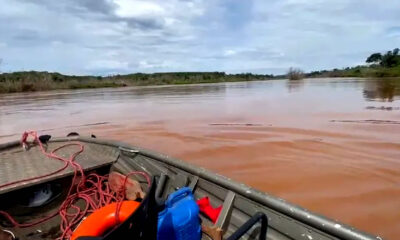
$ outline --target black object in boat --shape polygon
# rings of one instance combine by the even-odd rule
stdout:
[[[79,133],[75,132],[71,132],[67,134],[67,137],[79,136]]]
[[[43,135],[39,136],[39,139],[41,143],[45,144],[50,140],[51,136],[52,135]]]
[[[266,238],[267,229],[268,223],[268,219],[265,214],[261,212],[258,212],[254,215],[238,229],[229,237],[228,236],[227,240],[237,240],[239,239],[248,231],[259,221],[261,220],[261,228],[259,238],[259,240],[265,240]]]
[[[34,207],[38,207],[43,206],[51,202],[61,195],[62,190],[60,184],[52,184],[48,183],[46,184],[40,185],[30,190],[32,191],[26,192],[24,191],[20,196],[18,201],[20,206],[31,208]]]

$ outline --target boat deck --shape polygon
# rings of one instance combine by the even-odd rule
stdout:
[[[29,149],[29,155],[16,141],[15,144],[0,145],[0,165],[2,166],[0,169],[0,185],[25,179],[38,177],[55,171],[63,167],[64,166],[64,162],[46,157],[40,150],[38,146],[34,146]],[[79,142],[84,145],[84,151],[74,159],[86,170],[89,170],[103,166],[110,165],[117,160],[119,152],[118,148],[96,144]],[[54,175],[40,179],[16,184],[0,188],[0,194],[8,192],[40,183],[61,178],[67,176],[72,175],[73,171],[72,167],[68,167],[68,168]],[[67,159],[70,155],[79,150],[79,146],[67,146],[66,148],[60,149],[56,154]],[[66,142],[50,142],[47,146],[47,152],[66,144]]]
[[[241,183],[237,183],[230,179],[208,171],[203,168],[191,165],[168,156],[118,142],[88,138],[78,138],[53,141],[48,145],[48,151],[75,140],[84,145],[85,149],[76,159],[85,169],[97,171],[101,175],[107,174],[111,171],[116,171],[124,174],[134,171],[143,171],[152,176],[160,176],[159,183],[162,187],[157,196],[165,199],[167,195],[184,186],[190,187],[196,200],[208,196],[213,207],[221,206],[222,210],[215,224],[201,214],[202,224],[214,229],[222,229],[223,237],[230,236],[254,216],[259,213],[265,214],[268,220],[268,230],[266,236],[268,240],[308,240],[312,239],[327,240],[374,240],[382,238],[365,233],[345,224],[329,219],[287,202],[284,200],[256,190]],[[45,157],[36,146],[25,152],[17,142],[0,145],[0,184],[46,174],[63,166],[62,162]],[[61,189],[67,189],[71,182],[72,169],[68,168],[64,171],[42,180],[11,186],[0,190],[0,203],[1,209],[16,217],[19,222],[29,222],[47,215],[56,210],[66,196],[66,191],[62,192],[58,198],[46,205],[27,209],[24,205],[18,204],[16,200],[22,198],[17,194],[25,192],[25,187],[52,180],[53,184]],[[53,239],[59,235],[59,216],[50,221],[27,229],[10,228],[21,240],[30,239]],[[240,239],[258,239],[261,226],[257,223]],[[76,146],[70,146],[60,151],[59,155],[66,157],[78,150]],[[144,182],[143,177],[135,176],[140,183]],[[165,184],[161,183],[162,176],[166,177]],[[204,233],[202,239],[210,239]],[[7,228],[6,223],[2,226]]]

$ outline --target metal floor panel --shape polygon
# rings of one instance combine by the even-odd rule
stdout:
[[[38,146],[34,146],[27,151],[23,150],[21,146],[6,149],[0,151],[0,185],[29,178],[33,178],[53,172],[63,167],[64,166],[64,162],[46,157],[40,150]],[[76,157],[76,162],[80,164],[85,170],[89,170],[112,163],[117,159],[119,152],[117,148],[113,147],[90,143],[82,143],[84,146],[84,151]],[[0,194],[25,187],[42,182],[62,177],[73,174],[73,170],[71,166],[66,169],[52,176],[50,176],[40,180],[34,180],[5,187],[0,189]],[[75,152],[79,150],[79,146],[68,146],[68,147],[61,149],[57,153],[57,155],[67,158]],[[47,148],[48,152],[56,148],[71,142],[50,142]]]

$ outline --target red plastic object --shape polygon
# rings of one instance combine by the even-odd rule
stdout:
[[[205,197],[198,200],[197,201],[198,207],[199,205],[200,212],[207,216],[211,221],[215,224],[219,216],[222,206],[220,206],[216,208],[212,207],[212,205],[211,205],[208,197]]]

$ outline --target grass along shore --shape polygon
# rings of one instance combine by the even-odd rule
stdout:
[[[290,68],[286,75],[253,74],[249,73],[237,74],[228,74],[224,72],[186,72],[154,73],[150,74],[138,73],[123,75],[117,75],[104,77],[100,76],[71,76],[58,73],[42,72],[33,71],[4,73],[0,74],[0,93],[39,91],[62,89],[98,88],[113,87],[135,86],[158,85],[181,84],[209,83],[228,82],[263,80],[287,78],[294,80],[298,80],[304,77],[308,78],[351,77],[371,77],[375,78],[394,77],[400,77],[400,49],[396,47],[393,51],[389,51],[383,54],[379,53],[374,53],[365,60],[368,65],[329,70],[317,71],[306,73],[299,69]]]
[[[370,66],[359,66],[350,68],[340,69],[335,69],[327,71],[326,70],[322,71],[316,71],[304,74],[305,77],[310,78],[317,77],[321,78],[325,77],[329,78],[330,77],[352,77],[375,78],[381,78],[400,77],[400,65],[395,67],[384,67],[376,65],[372,65]]]
[[[97,76],[69,76],[56,73],[29,71],[30,72],[17,72],[0,74],[0,93],[26,92],[31,91],[40,91],[62,89],[100,88],[111,87],[139,86],[154,85],[182,84],[205,83],[230,82],[273,79],[273,75],[241,74],[227,74],[223,72],[191,72],[169,73],[157,73],[149,74],[139,73],[124,75],[118,75],[105,77]]]
[[[118,75],[105,77],[95,76],[70,76],[56,73],[30,71],[28,72],[22,72],[4,73],[0,74],[0,93],[28,92],[64,89],[100,88],[115,87],[158,85],[181,84],[212,83],[263,80],[280,79],[290,77],[286,75],[279,75],[275,76],[271,75],[241,74],[228,74],[220,72],[164,73],[159,73],[149,74],[139,73],[124,75]],[[375,78],[392,77],[400,77],[400,66],[389,68],[378,66],[358,66],[352,68],[318,71],[302,74],[306,78],[321,78],[344,77],[371,77]]]

